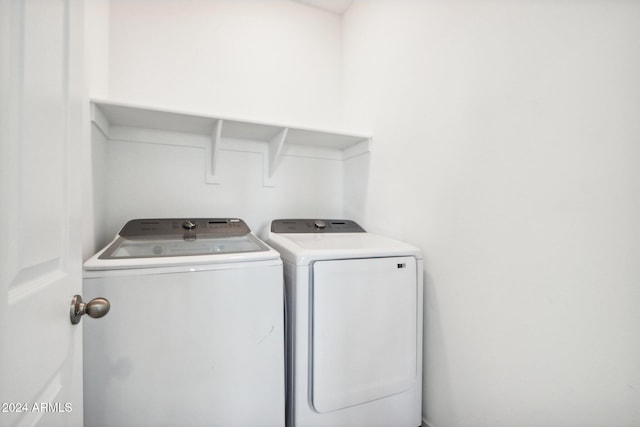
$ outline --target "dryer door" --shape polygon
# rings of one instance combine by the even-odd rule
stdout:
[[[312,336],[310,353],[311,401],[316,411],[324,413],[356,405],[405,391],[417,380],[418,285],[416,259],[411,257],[379,258],[319,261],[313,263],[312,276],[312,298],[310,318]]]

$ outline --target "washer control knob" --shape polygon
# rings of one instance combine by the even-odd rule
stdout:
[[[317,220],[314,222],[314,226],[317,228],[315,229],[324,229],[326,226],[326,222],[322,220]]]
[[[190,220],[187,220],[182,223],[182,227],[187,230],[192,230],[196,227],[198,225]]]

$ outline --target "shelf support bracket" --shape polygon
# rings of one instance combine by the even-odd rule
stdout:
[[[110,124],[108,120],[103,113],[99,106],[94,103],[91,103],[90,108],[91,121],[92,121],[107,139],[109,139],[110,129]]]
[[[264,187],[274,187],[273,178],[275,172],[279,165],[282,158],[284,144],[288,132],[288,128],[283,128],[280,132],[269,141],[268,145],[267,154],[265,157],[265,162]]]
[[[220,183],[216,175],[217,171],[217,164],[219,156],[220,142],[222,132],[223,120],[219,118],[215,123],[211,138],[211,143],[209,147],[209,152],[207,156],[207,169],[206,184],[218,184]]]

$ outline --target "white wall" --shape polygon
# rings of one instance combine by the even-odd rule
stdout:
[[[90,114],[88,98],[85,103],[85,118],[84,141],[82,156],[83,160],[83,258],[85,259],[92,255],[100,244],[105,240],[106,230],[105,199],[103,195],[104,183],[106,176],[104,168],[104,160],[106,152],[106,144],[101,135],[94,134],[94,130],[90,124]],[[85,85],[86,97],[103,99],[108,98],[109,77],[108,73],[109,65],[109,30],[110,4],[109,0],[87,0],[84,4],[84,39]]]
[[[341,21],[340,16],[287,0],[258,1],[192,0],[185,1],[111,0],[105,12],[103,0],[89,7],[87,22],[96,24],[98,30],[89,33],[89,44],[96,47],[89,70],[91,85],[90,96],[145,106],[313,128],[341,127]],[[263,230],[271,219],[286,216],[319,216],[338,217],[342,215],[342,161],[285,156],[274,180],[274,188],[263,187],[262,155],[222,149],[218,161],[222,183],[218,185],[205,184],[205,150],[175,145],[159,145],[107,140],[94,126],[92,130],[92,173],[88,174],[86,210],[88,214],[85,229],[85,259],[106,243],[128,219],[146,217],[242,217],[256,231]],[[101,66],[106,45],[108,55],[108,71]],[[103,28],[105,16],[108,23],[107,30]]]
[[[237,217],[244,219],[256,234],[263,232],[272,219],[287,217],[340,217],[342,212],[342,188],[343,184],[342,161],[338,160],[284,156],[273,178],[273,187],[264,187],[263,182],[263,154],[231,150],[220,150],[218,164],[219,184],[206,184],[205,150],[195,147],[187,147],[178,145],[183,136],[176,134],[175,145],[141,143],[115,139],[108,141],[107,168],[107,228],[111,237],[129,220],[134,218]]]
[[[110,4],[110,0],[88,0],[84,2],[85,52],[85,66],[87,93],[88,96],[94,98],[107,98],[109,94],[109,48]]]
[[[627,1],[356,1],[346,15],[343,30],[345,112],[348,124],[372,128],[374,136],[367,195],[344,208],[371,230],[394,235],[422,247],[426,257],[426,362],[424,408],[427,421],[434,427],[640,426],[640,183],[640,48],[640,2]],[[367,166],[352,164],[348,176]]]
[[[156,105],[191,111],[200,111],[224,116],[309,126],[338,126],[341,114],[341,21],[338,15],[287,0],[243,0],[239,1],[217,0],[156,1],[152,0],[111,0],[109,91],[111,99],[146,105]]]

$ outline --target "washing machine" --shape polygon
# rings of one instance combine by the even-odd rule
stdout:
[[[416,427],[421,425],[422,367],[422,332],[423,258],[417,248],[395,240],[367,232],[355,222],[347,220],[280,219],[272,222],[266,241],[282,255],[284,268],[287,308],[287,403],[286,418],[288,427]]]
[[[86,426],[261,426],[265,427],[284,426],[285,401],[283,271],[279,254],[256,237],[243,220],[234,218],[200,218],[196,219],[140,219],[129,221],[110,244],[84,264],[84,299],[103,297],[110,301],[111,310],[103,319],[83,319],[84,355],[84,413]]]

